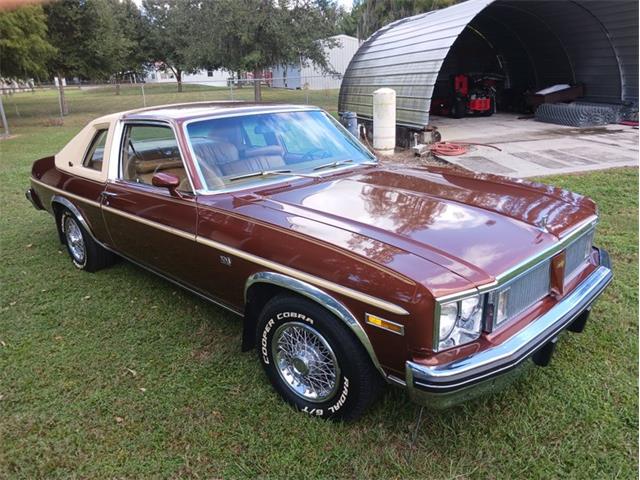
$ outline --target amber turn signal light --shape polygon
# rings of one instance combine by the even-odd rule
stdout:
[[[387,330],[400,335],[404,335],[404,326],[399,324],[382,318],[375,315],[370,314],[366,314],[366,322],[377,327]]]

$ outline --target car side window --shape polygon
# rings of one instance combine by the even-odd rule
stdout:
[[[169,173],[177,176],[181,181],[178,189],[182,191],[190,191],[190,185],[173,130],[169,126],[135,124],[125,125],[121,154],[121,179],[128,181],[151,185],[153,176],[159,172]]]
[[[99,171],[102,171],[104,152],[108,130],[106,129],[101,129],[95,134],[90,147],[83,161],[83,167]]]

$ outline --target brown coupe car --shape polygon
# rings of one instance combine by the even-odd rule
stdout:
[[[416,402],[442,408],[505,384],[525,363],[547,364],[562,330],[582,331],[592,304],[612,279],[608,254],[592,245],[598,215],[592,200],[561,189],[525,181],[437,168],[384,166],[329,115],[316,107],[235,103],[203,103],[158,107],[109,115],[92,121],[56,155],[35,161],[27,197],[37,207],[54,215],[60,239],[76,267],[93,273],[121,256],[243,317],[243,350],[254,348],[276,392],[297,408],[316,416],[345,419],[357,418],[379,394],[385,381],[405,388]]]

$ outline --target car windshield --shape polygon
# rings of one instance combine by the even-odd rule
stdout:
[[[186,128],[189,141],[196,158],[201,175],[207,189],[212,190],[228,186],[262,181],[268,177],[280,175],[304,175],[348,165],[374,161],[375,157],[330,116],[322,110],[285,112],[239,116],[190,122]]]

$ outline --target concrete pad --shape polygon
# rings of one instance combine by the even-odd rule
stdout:
[[[473,117],[458,119],[431,116],[431,124],[438,127],[443,141],[494,144],[500,151],[484,146],[470,146],[468,154],[455,157],[442,157],[449,162],[477,172],[490,173],[520,177],[541,176],[604,169],[623,166],[638,166],[638,130],[628,126],[618,125],[609,125],[601,127],[579,128],[548,124],[529,119],[523,119],[517,115],[501,113],[488,117]]]
[[[579,156],[573,155],[569,153],[564,152],[560,150],[545,150],[539,153],[551,157],[573,165],[591,165],[595,163],[595,162],[586,159]]]
[[[529,162],[531,162],[541,166],[545,168],[549,168],[554,169],[566,167],[567,165],[542,156],[527,152],[511,152],[511,155]]]
[[[569,154],[577,154],[581,156],[592,160],[597,163],[604,162],[603,157],[610,156],[605,160],[608,162],[633,162],[634,158],[628,155],[631,152],[624,152],[628,154],[627,155],[613,154],[607,151],[596,148],[589,149],[579,148],[572,148],[563,150]]]
[[[460,164],[470,169],[481,168],[484,172],[503,175],[512,175],[518,172],[513,169],[492,161],[485,157],[481,156],[467,156],[459,160]]]

